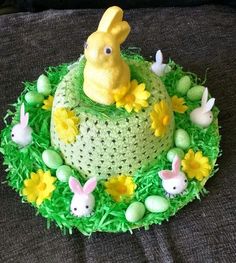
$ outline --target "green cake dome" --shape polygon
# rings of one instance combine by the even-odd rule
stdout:
[[[83,176],[88,177],[106,178],[113,175],[123,174],[132,175],[142,166],[152,162],[157,158],[159,154],[169,149],[173,143],[174,121],[171,103],[169,96],[162,82],[150,69],[151,64],[143,60],[137,60],[127,55],[124,59],[129,66],[131,73],[131,77],[145,84],[151,95],[148,101],[149,106],[137,113],[133,112],[129,113],[122,109],[111,106],[103,106],[89,99],[83,92],[83,72],[86,61],[84,57],[77,63],[74,66],[58,85],[55,95],[52,112],[51,127],[51,142],[54,147],[60,150],[66,163],[77,169]],[[74,142],[69,143],[62,140],[56,130],[53,118],[55,111],[59,108],[73,111],[78,119],[78,132]],[[162,102],[160,101],[165,101],[170,113],[170,120],[164,136],[155,137],[155,133],[151,128],[151,121],[150,114],[153,109],[154,104]]]

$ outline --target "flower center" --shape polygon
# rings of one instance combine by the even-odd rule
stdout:
[[[124,185],[119,185],[117,191],[121,194],[125,194],[127,190],[126,186]]]
[[[38,190],[40,191],[44,191],[46,187],[46,184],[44,183],[40,183],[38,186]]]
[[[201,166],[200,165],[199,163],[195,161],[191,161],[190,164],[191,168],[193,169],[197,169]]]
[[[163,125],[166,126],[169,124],[170,120],[170,119],[169,115],[165,115],[162,120]]]
[[[62,123],[63,130],[64,128],[65,130],[68,129],[68,126],[66,122],[64,120]]]
[[[125,99],[127,103],[131,103],[135,100],[135,96],[133,94],[130,94],[126,95]]]

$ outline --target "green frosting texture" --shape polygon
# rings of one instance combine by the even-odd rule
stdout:
[[[171,115],[171,120],[167,130],[163,137],[156,137],[151,127],[150,113],[154,104],[163,100],[172,108],[169,96],[162,82],[156,75],[151,72],[149,63],[143,60],[137,61],[131,58],[126,58],[127,62],[131,69],[131,77],[138,77],[138,81],[146,84],[146,88],[151,94],[149,100],[149,106],[138,113],[132,113],[128,114],[122,110],[115,108],[111,111],[104,111],[107,106],[101,106],[94,102],[90,102],[90,111],[86,110],[88,98],[83,95],[83,71],[86,60],[82,58],[78,64],[67,74],[59,84],[55,94],[52,115],[55,110],[60,107],[71,109],[76,113],[80,120],[79,129],[79,134],[76,138],[75,142],[71,144],[63,142],[57,135],[52,116],[51,127],[51,142],[54,147],[59,149],[63,155],[65,162],[78,170],[83,176],[88,177],[95,176],[99,179],[106,178],[113,175],[124,174],[133,175],[136,170],[142,166],[152,162],[158,158],[159,154],[166,151],[172,146],[173,142],[174,123],[173,112]],[[91,111],[92,106],[97,108],[95,112]]]

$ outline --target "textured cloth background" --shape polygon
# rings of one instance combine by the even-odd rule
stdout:
[[[139,262],[235,262],[236,252],[235,246],[236,238],[236,193],[235,189],[236,179],[235,143],[236,139],[236,109],[235,105],[236,61],[236,16],[235,11],[229,7],[217,6],[202,6],[193,8],[163,8],[130,10],[126,12],[126,18],[131,25],[132,31],[124,46],[139,46],[146,57],[153,56],[157,49],[161,48],[166,59],[170,56],[178,63],[183,65],[186,69],[196,73],[204,78],[205,69],[209,68],[207,84],[221,111],[219,120],[221,127],[223,156],[218,160],[220,168],[216,176],[209,181],[206,186],[211,193],[200,201],[196,200],[183,209],[174,217],[160,226],[151,226],[149,231],[135,230],[132,236],[128,233],[118,234],[95,233],[89,239],[76,232],[70,236],[63,236],[59,230],[53,225],[48,231],[46,227],[46,220],[36,215],[34,209],[27,204],[22,204],[18,196],[5,183],[5,171],[1,165],[0,181],[4,183],[0,185],[0,262],[47,262]],[[88,35],[95,30],[103,10],[55,11],[51,10],[40,13],[22,13],[0,16],[0,117],[4,116],[11,103],[15,102],[22,89],[22,82],[26,80],[32,81],[40,75],[45,67],[75,60],[83,50],[83,43]],[[1,129],[3,124],[1,119]]]

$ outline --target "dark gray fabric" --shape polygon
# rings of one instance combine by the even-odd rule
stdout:
[[[126,18],[132,26],[132,31],[124,46],[139,46],[146,57],[153,56],[157,49],[162,49],[166,59],[170,57],[190,71],[195,72],[203,78],[206,68],[209,68],[207,84],[221,111],[219,120],[221,127],[223,156],[218,160],[220,168],[216,176],[209,181],[206,186],[211,193],[207,196],[202,198],[201,202],[197,200],[190,204],[169,221],[161,225],[151,226],[148,231],[140,230],[135,230],[132,236],[128,233],[118,234],[95,233],[89,239],[76,232],[70,236],[63,236],[59,230],[54,225],[47,231],[46,226],[46,220],[36,215],[34,210],[27,204],[22,204],[17,195],[4,183],[5,179],[4,169],[1,165],[0,179],[2,183],[0,189],[0,262],[56,262],[194,262],[235,262],[236,252],[235,246],[236,232],[236,210],[235,199],[236,169],[235,156],[236,126],[235,89],[236,77],[235,73],[236,67],[236,20],[235,11],[229,7],[217,6],[203,6],[192,8],[165,8],[130,10],[126,12]],[[55,65],[77,59],[83,50],[83,43],[88,35],[96,29],[103,10],[49,11],[34,14],[24,13],[0,16],[0,116],[4,116],[10,104],[16,100],[22,89],[22,81],[36,79],[48,65]]]

